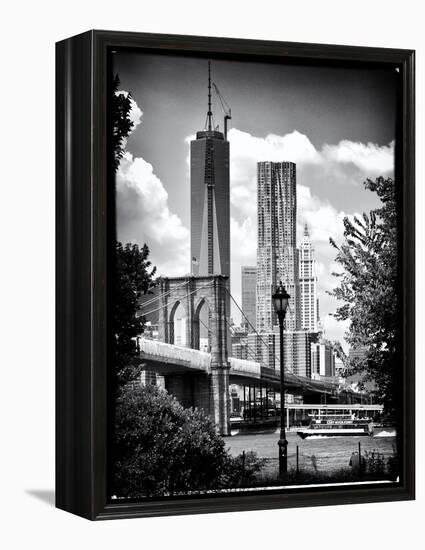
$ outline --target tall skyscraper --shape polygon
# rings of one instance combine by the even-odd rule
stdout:
[[[214,126],[211,104],[211,77],[209,64],[208,79],[208,108],[205,127],[203,131],[198,131],[195,140],[191,141],[190,150],[191,208],[191,273],[195,275],[205,275],[220,274],[230,276],[230,204],[229,181],[229,143],[226,136]]]
[[[311,242],[307,225],[305,223],[303,240],[301,240],[299,252],[299,271],[300,293],[300,309],[301,329],[307,330],[314,332],[318,332],[318,309],[317,282],[315,253],[314,248]]]
[[[296,165],[291,162],[258,162],[257,167],[258,244],[257,255],[257,300],[256,315],[257,331],[262,332],[272,332],[273,328],[278,322],[271,297],[281,279],[291,297],[285,321],[287,331],[300,329],[298,253],[296,246]]]
[[[241,324],[248,332],[252,332],[256,327],[256,276],[257,272],[256,267],[248,266],[241,266],[241,283],[242,305],[242,309],[245,314],[247,319],[242,317]]]
[[[334,349],[331,343],[325,340],[321,340],[320,342],[311,344],[311,369],[312,375],[317,375],[329,377],[335,376],[335,364]]]

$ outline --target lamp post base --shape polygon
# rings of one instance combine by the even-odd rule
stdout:
[[[288,443],[286,439],[281,437],[278,442],[279,450],[279,476],[281,479],[286,475],[287,471],[287,449]]]

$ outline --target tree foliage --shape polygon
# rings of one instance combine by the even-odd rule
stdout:
[[[116,260],[113,316],[114,346],[114,363],[118,386],[135,379],[140,372],[140,368],[136,366],[134,360],[138,354],[137,339],[143,332],[145,321],[144,316],[137,316],[141,296],[152,291],[156,284],[154,277],[156,270],[148,259],[149,249],[146,244],[141,248],[133,244],[127,244],[123,246],[120,242],[116,242]]]
[[[176,400],[166,392],[153,385],[144,386],[136,385],[123,387],[117,401],[115,440],[114,448],[116,473],[113,491],[117,496],[131,498],[155,495],[163,495],[194,490],[206,490],[220,487],[224,484],[229,467],[230,459],[223,440],[216,432],[213,422],[201,412],[197,410],[183,408]]]
[[[330,243],[338,250],[336,261],[344,270],[340,273],[333,273],[339,280],[339,285],[330,293],[344,303],[337,310],[335,317],[339,320],[350,320],[350,325],[346,338],[351,348],[364,348],[364,357],[346,361],[347,374],[362,373],[364,381],[375,381],[376,393],[388,412],[394,412],[397,380],[398,323],[400,318],[397,283],[398,276],[397,247],[397,216],[394,180],[380,177],[375,180],[365,180],[365,188],[377,193],[383,206],[359,217],[344,218],[344,243],[339,247],[331,238]]]
[[[112,136],[113,158],[113,165],[115,172],[118,168],[121,160],[125,152],[125,147],[126,139],[130,133],[134,126],[134,122],[130,120],[131,102],[131,94],[126,92],[119,92],[120,81],[118,75],[116,75],[113,80],[111,104],[112,122]]]
[[[260,473],[267,462],[267,459],[258,457],[257,453],[253,451],[248,451],[233,457],[230,457],[227,470],[227,474],[225,478],[225,483],[227,488],[232,487],[247,487],[254,486],[257,482],[257,475]]]

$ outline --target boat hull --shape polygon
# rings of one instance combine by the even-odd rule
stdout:
[[[355,437],[363,436],[367,436],[372,435],[367,431],[356,429],[323,429],[319,430],[309,429],[297,431],[297,435],[303,439],[314,436],[328,437],[341,436],[357,436]]]

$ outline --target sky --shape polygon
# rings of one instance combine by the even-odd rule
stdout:
[[[392,70],[304,66],[211,59],[213,80],[232,109],[232,119],[229,123],[231,208],[231,292],[240,304],[241,265],[256,265],[257,222],[256,201],[256,162],[261,161],[291,161],[297,164],[297,243],[301,240],[303,226],[307,222],[316,252],[320,314],[325,326],[325,337],[342,342],[347,325],[331,317],[339,303],[326,293],[337,285],[337,279],[331,274],[339,268],[334,260],[336,250],[328,243],[331,236],[338,243],[342,242],[343,217],[367,212],[380,205],[376,196],[362,187],[364,179],[393,175],[396,108],[396,72]],[[114,73],[120,76],[120,90],[131,93],[133,129],[126,143],[126,152],[117,174],[117,230],[119,241],[150,245],[152,263],[157,266],[158,274],[173,276],[187,274],[190,269],[190,209],[189,144],[196,132],[204,129],[207,107],[207,58],[117,52],[114,56]],[[214,122],[223,128],[223,113],[218,98],[213,99]],[[231,311],[235,321],[240,321],[236,311]]]

